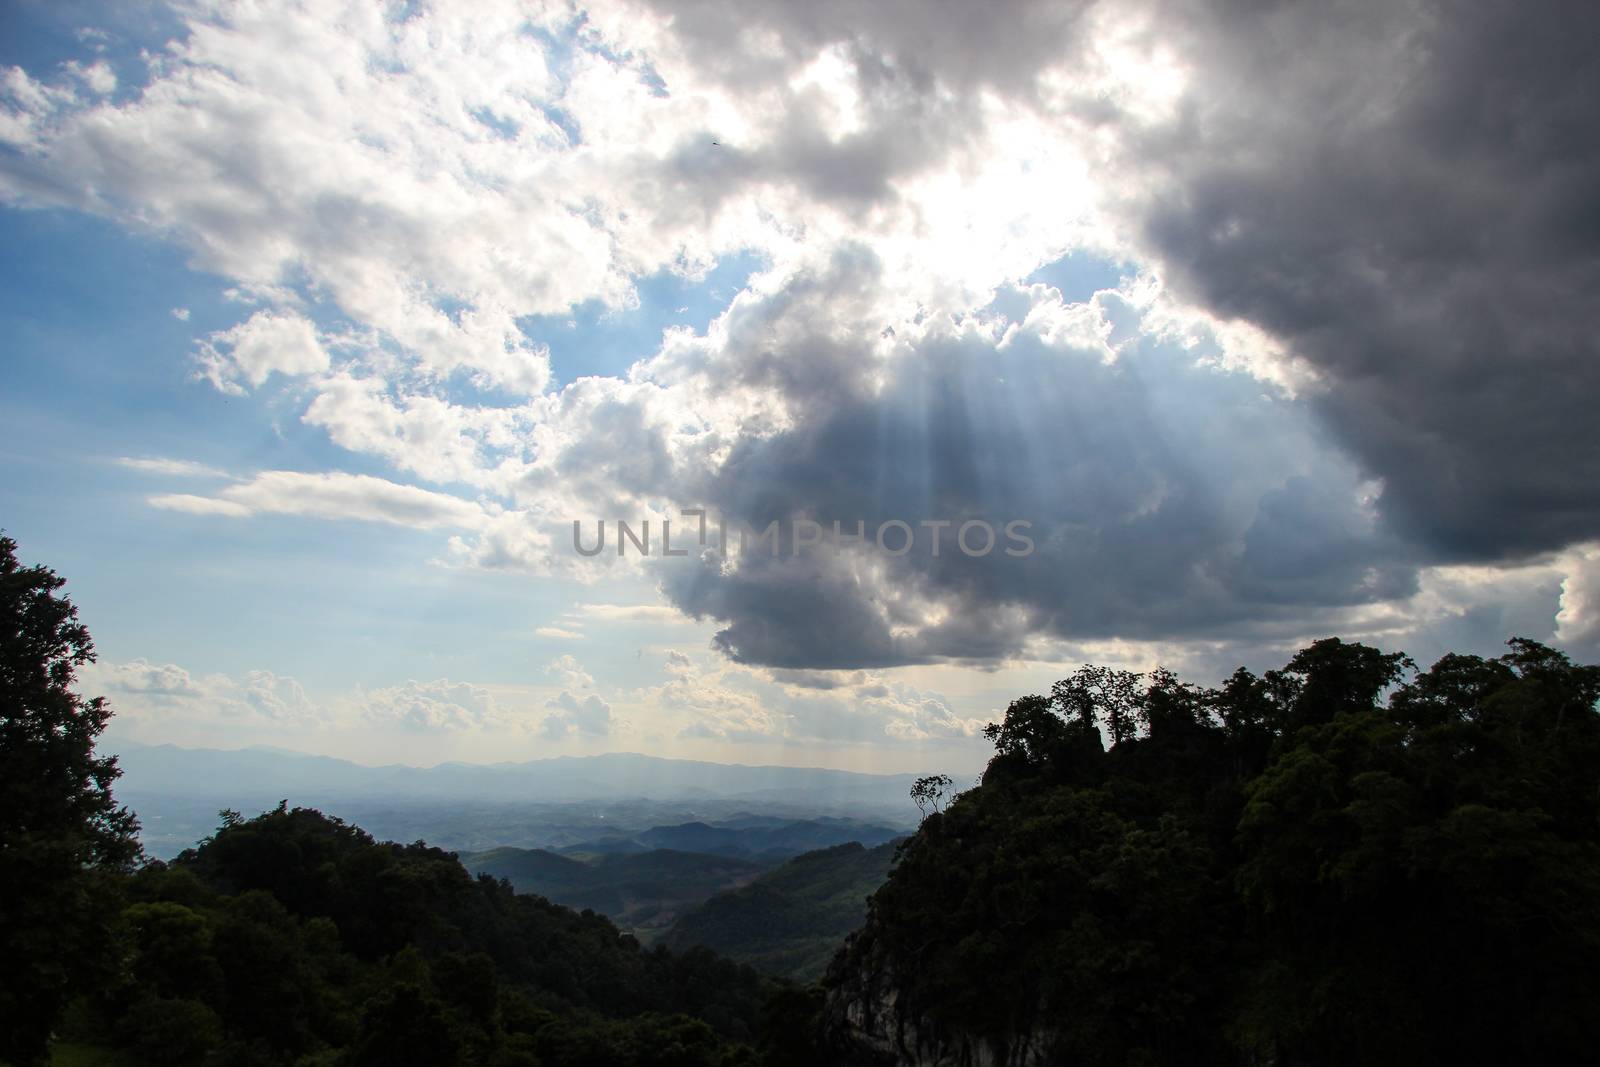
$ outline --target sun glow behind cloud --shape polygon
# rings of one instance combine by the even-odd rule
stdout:
[[[149,57],[6,72],[0,193],[14,209],[67,208],[173,244],[223,289],[228,321],[194,320],[186,371],[274,437],[232,470],[203,453],[125,462],[141,503],[210,532],[267,523],[332,523],[360,538],[427,536],[414,566],[526,586],[543,613],[522,626],[528,662],[624,633],[593,694],[500,676],[521,698],[427,705],[456,680],[363,679],[414,712],[385,718],[490,736],[521,699],[536,725],[516,743],[599,743],[597,699],[650,744],[965,742],[969,723],[996,712],[992,671],[1028,678],[1092,652],[1146,665],[1158,657],[1219,668],[1334,629],[1438,644],[1449,630],[1545,616],[1544,633],[1593,641],[1587,534],[1563,528],[1538,543],[1473,549],[1496,582],[1460,581],[1452,549],[1390,521],[1418,491],[1392,425],[1363,436],[1361,418],[1385,404],[1299,324],[1331,311],[1275,308],[1346,279],[1294,275],[1344,264],[1339,245],[1280,253],[1262,243],[1315,213],[1257,218],[1334,180],[1279,164],[1277,118],[1323,99],[1326,63],[1283,86],[1243,63],[1198,4],[1013,5],[981,20],[926,25],[919,4],[804,15],[799,5],[752,3],[732,18],[716,4],[477,5],[469,16],[435,5],[195,6],[172,41],[148,41]],[[1034,517],[1041,558],[1011,571],[954,557],[808,557],[788,565],[577,557],[567,542],[572,518],[674,521],[679,507],[713,507],[738,520]],[[719,263],[757,264],[701,329],[659,315],[626,364],[554,376],[551,347],[585,345],[577,320],[638,317],[645,278],[704,285]],[[1363,49],[1374,76],[1334,103],[1362,130],[1398,120],[1403,47]],[[1232,30],[1354,49],[1402,14],[1332,26],[1305,12]],[[763,671],[889,671],[851,688],[857,710],[797,696]],[[1375,349],[1427,333],[1362,289],[1367,319],[1342,331]],[[1069,293],[1025,279],[1058,262],[1088,262],[1119,281]],[[563,607],[587,583],[658,614],[626,617]],[[677,645],[695,650],[700,707],[669,667]],[[935,679],[974,702],[929,719]],[[348,677],[327,706],[362,708]],[[896,684],[918,689],[895,704],[867,690]],[[443,639],[473,645],[471,622],[456,620]],[[1266,191],[1234,204],[1226,191],[1254,182]],[[1438,307],[1483,306],[1445,293]]]

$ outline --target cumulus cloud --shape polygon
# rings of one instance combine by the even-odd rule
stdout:
[[[540,730],[547,739],[558,740],[573,735],[588,737],[602,737],[611,734],[617,725],[611,714],[611,706],[594,693],[581,698],[564,689],[557,697],[547,701],[545,707],[553,712],[543,719]]]
[[[1600,545],[1592,542],[1572,548],[1560,562],[1564,573],[1561,585],[1560,605],[1556,618],[1556,637],[1575,652],[1591,661],[1600,657]]]
[[[987,662],[1015,655],[1034,634],[1087,637],[1228,634],[1410,594],[1415,566],[1405,547],[1378,526],[1361,472],[1320,447],[1301,404],[1205,357],[1218,348],[1177,348],[1141,331],[1138,293],[1106,291],[1074,313],[1055,290],[1017,292],[1014,312],[906,327],[877,359],[860,350],[851,367],[873,366],[871,379],[834,378],[830,388],[788,390],[792,403],[809,405],[782,431],[740,438],[720,467],[693,489],[731,523],[790,531],[799,519],[873,532],[896,520],[919,531],[913,550],[897,557],[862,546],[747,551],[662,562],[662,588],[686,613],[729,622],[715,641],[734,660],[791,669],[881,666],[956,658]],[[957,529],[975,519],[999,532],[1014,519],[1028,522],[1035,549],[1023,559],[995,550],[979,559],[957,550]],[[853,265],[830,285],[817,286],[807,318],[820,323],[834,287],[858,289],[872,280]],[[798,331],[792,352],[766,334],[764,357],[775,365],[800,364],[819,331]],[[1093,316],[1098,325],[1064,335],[1053,325],[1069,314]],[[860,324],[843,321],[827,334],[860,337]],[[723,351],[712,362],[738,363],[737,353]],[[921,529],[927,520],[949,522],[949,529]]]
[[[200,344],[198,359],[201,374],[221,391],[242,395],[241,381],[258,388],[274,373],[290,376],[310,375],[329,368],[330,358],[312,322],[292,313],[260,311],[236,326],[209,334]]]
[[[889,683],[863,674],[843,677],[841,685],[825,687],[777,683],[760,672],[725,662],[708,665],[678,650],[669,650],[662,668],[665,681],[634,694],[641,704],[655,713],[665,713],[685,722],[679,729],[679,737],[740,742],[768,742],[778,740],[868,743],[886,740],[951,741],[980,735],[984,720],[960,716],[944,696],[900,682]]]
[[[195,675],[177,664],[159,664],[139,659],[125,662],[89,664],[80,672],[81,690],[89,695],[105,695],[120,719],[142,724],[176,719],[200,723],[232,722],[291,727],[315,727],[325,724],[331,716],[309,699],[297,680],[265,670],[248,671],[241,679],[222,674]]]
[[[544,668],[544,673],[556,679],[556,684],[569,689],[590,689],[594,684],[594,677],[585,670],[574,656],[567,654],[556,658]]]
[[[369,721],[417,732],[460,731],[492,725],[503,725],[500,712],[489,691],[471,684],[440,679],[429,682],[410,680],[401,685],[366,691],[358,696],[357,703],[362,713]]]

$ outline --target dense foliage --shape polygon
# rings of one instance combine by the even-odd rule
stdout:
[[[487,877],[473,878],[451,854],[425,846],[378,843],[362,831],[315,811],[284,806],[250,820],[228,813],[217,834],[169,864],[149,863],[129,880],[120,930],[125,968],[78,1013],[76,1035],[123,1048],[139,1062],[257,1064],[593,1064],[694,1065],[756,1062],[751,1051],[767,986],[754,972],[704,952],[647,951],[599,915],[571,911]]]
[[[1420,675],[1405,657],[1328,638],[1261,678],[1241,669],[1216,689],[1094,667],[1014,703],[988,733],[996,751],[978,787],[947,800],[949,780],[930,775],[913,792],[926,814],[819,989],[796,989],[701,948],[647,950],[599,914],[573,911],[468,870],[441,849],[381,842],[333,817],[285,805],[249,820],[227,811],[218,832],[170,862],[139,865],[132,817],[111,798],[116,765],[93,751],[111,710],[70,689],[93,647],[51,571],[17,565],[12,541],[0,540],[0,1063],[231,1065],[780,1066],[863,1061],[1036,1064],[1401,1064],[1589,1062],[1600,1034],[1600,671],[1525,639],[1497,659],[1449,655]],[[888,867],[889,851],[846,846],[798,859],[709,909],[680,942],[707,941],[772,962],[798,946],[817,954],[859,915],[859,897]]]
[[[869,849],[855,842],[801,855],[764,874],[747,886],[721,893],[680,917],[660,943],[675,948],[702,946],[771,974],[805,982],[818,980],[846,936],[861,926],[866,916],[866,901],[887,879],[897,846],[892,843]]]
[[[569,910],[488,877],[473,878],[448,851],[387,843],[314,810],[280,807],[248,821],[230,810],[215,834],[169,863],[137,863],[136,823],[111,797],[117,765],[93,750],[112,710],[74,695],[75,670],[94,657],[90,638],[51,570],[19,566],[12,540],[0,542],[0,1064],[63,1063],[265,1065],[497,1065],[683,1067],[759,1063],[778,1040],[761,1006],[776,987],[753,971],[704,951],[647,951],[598,914]]]
[[[31,1063],[44,1055],[52,1028],[70,996],[105,979],[115,968],[107,924],[114,915],[117,874],[128,869],[138,854],[133,817],[114,803],[110,787],[118,772],[114,760],[96,757],[93,746],[111,714],[102,700],[80,700],[72,690],[77,669],[94,659],[92,642],[69,600],[57,594],[65,581],[46,568],[20,566],[12,539],[0,536],[0,1061]]]
[[[1329,638],[1261,678],[1241,669],[1216,690],[1186,685],[1165,671],[1146,676],[1088,667],[1044,695],[1018,699],[988,732],[997,749],[980,784],[927,818],[872,903],[869,923],[830,970],[830,1019],[860,1054],[943,1049],[956,1061],[983,1048],[997,1061],[1090,1064],[1588,1062],[1600,1032],[1600,668],[1575,666],[1556,651],[1519,639],[1497,660],[1452,654],[1418,677],[1406,658]]]

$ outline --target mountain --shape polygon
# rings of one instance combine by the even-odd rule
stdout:
[[[775,829],[806,819],[827,827],[830,818],[851,818],[898,830],[912,819],[908,775],[873,775],[823,769],[729,765],[626,754],[561,758],[489,765],[451,763],[425,768],[396,765],[373,767],[333,758],[265,749],[215,750],[124,742],[105,746],[118,755],[123,772],[116,795],[139,815],[144,848],[156,858],[170,858],[212,832],[222,807],[249,813],[273,808],[280,799],[318,807],[390,840],[426,840],[453,851],[476,852],[498,846],[608,852],[671,848],[739,855],[770,851],[782,856],[849,839],[870,840],[870,832],[836,836],[776,835],[767,846],[705,849],[669,840],[629,844],[634,836],[653,828],[700,822],[735,830]]]
[[[771,870],[744,887],[718,894],[678,920],[661,942],[677,950],[700,945],[778,976],[808,983],[819,978],[847,935],[861,926],[867,915],[866,899],[888,879],[898,842],[890,842],[869,849],[853,842],[803,854]]]
[[[538,894],[560,905],[599,912],[642,940],[651,942],[683,915],[718,894],[746,886],[774,864],[808,851],[814,844],[835,845],[846,843],[876,845],[898,837],[902,831],[853,819],[827,818],[794,821],[742,812],[725,821],[656,826],[630,836],[618,835],[557,850],[502,847],[461,854],[460,860],[471,872],[506,879],[518,891]]]
[[[1600,667],[1575,665],[1562,653],[1521,638],[1499,659],[1449,654],[1421,673],[1405,656],[1331,638],[1317,641],[1262,677],[1242,668],[1211,689],[1160,671],[1141,676],[1088,665],[1041,695],[1015,699],[991,737],[997,749],[980,783],[925,819],[825,976],[824,1029],[852,1049],[830,1054],[827,1063],[1052,1065],[1057,1064],[1468,1064],[1593,1062],[1600,1037],[1600,719]]]
[[[119,962],[56,1033],[53,1063],[196,1064],[489,1065],[707,1067],[755,1063],[763,1003],[775,991],[771,980],[708,953],[646,950],[599,915],[579,913],[468,875],[451,854],[422,844],[387,844],[314,810],[279,808],[253,819],[232,819],[210,841],[173,861],[115,875]]]
[[[445,763],[426,768],[401,765],[369,766],[331,757],[294,754],[271,748],[220,750],[123,743],[107,747],[119,756],[124,775],[120,785],[121,792],[159,792],[176,796],[258,793],[264,795],[283,790],[350,797],[395,797],[487,801],[563,801],[629,798],[682,799],[742,797],[793,804],[817,804],[824,808],[882,805],[900,809],[910,806],[906,796],[916,775],[879,775],[829,769],[725,764],[623,753],[490,764]]]
[[[499,848],[458,857],[470,872],[506,879],[517,892],[533,893],[570,908],[599,912],[646,942],[672,924],[679,914],[722,891],[750,883],[765,869],[761,865],[745,859],[659,849],[641,852],[598,855],[582,861],[541,849]]]
[[[564,853],[610,854],[662,849],[772,860],[794,857],[805,852],[851,842],[874,846],[894,839],[905,833],[902,829],[846,818],[827,817],[787,821],[766,817],[748,816],[709,824],[699,821],[670,826],[658,826],[632,836],[614,836],[565,848]]]

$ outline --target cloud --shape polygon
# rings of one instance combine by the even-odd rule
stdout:
[[[1600,544],[1590,543],[1574,547],[1564,555],[1561,564],[1565,573],[1562,581],[1555,635],[1560,642],[1589,663],[1600,658]]]
[[[258,311],[247,320],[230,328],[211,333],[200,343],[197,358],[201,375],[221,391],[242,395],[241,381],[258,388],[274,373],[290,376],[308,375],[327,370],[332,362],[312,322],[292,313]]]
[[[1600,182],[1600,152],[1592,135],[1600,104],[1572,72],[1595,62],[1600,10],[1581,4],[1550,18],[1531,18],[1514,2],[1490,0],[1458,8],[1429,4],[1280,5],[1267,14],[1252,5],[1169,3],[1168,39],[1187,65],[1190,85],[1178,117],[1150,125],[1122,115],[1109,175],[1125,189],[1124,216],[1177,289],[1221,317],[1254,322],[1308,362],[1324,382],[1314,410],[1382,486],[1376,506],[1387,524],[1437,558],[1493,561],[1559,548],[1600,531],[1600,426],[1588,410],[1600,387],[1593,309],[1600,262],[1592,189]]]
[[[592,619],[603,622],[645,622],[655,624],[683,624],[686,620],[681,613],[668,605],[658,604],[620,604],[584,603],[575,607],[575,613],[584,620]]]
[[[979,735],[984,721],[958,715],[944,696],[903,683],[886,683],[865,675],[839,676],[841,684],[825,692],[817,688],[777,684],[757,672],[729,662],[708,667],[678,650],[669,650],[663,668],[665,682],[634,695],[650,713],[669,715],[684,723],[678,730],[679,737],[740,742],[768,742],[776,740],[869,743],[891,739],[925,741],[957,741]]]
[[[578,631],[551,626],[543,626],[535,629],[535,635],[543,637],[556,639],[577,640],[583,639],[585,635]]]
[[[309,516],[323,519],[372,521],[425,529],[444,528],[474,528],[484,526],[488,515],[480,505],[449,495],[399,484],[366,475],[353,475],[340,472],[312,473],[267,470],[248,481],[224,488],[216,498],[174,493],[150,497],[151,506],[193,513],[243,517],[263,513]]]
[[[365,718],[374,723],[398,726],[409,731],[424,732],[449,732],[504,725],[503,717],[488,691],[475,685],[439,679],[429,682],[410,680],[401,685],[367,691],[358,695],[356,702]]]
[[[186,478],[224,478],[229,476],[225,472],[195,461],[160,457],[119,457],[116,461],[118,465],[141,472],[155,475]]]
[[[571,654],[565,654],[555,659],[544,668],[544,673],[557,679],[557,684],[567,689],[586,689],[594,686],[594,679]]]
[[[546,702],[546,707],[554,712],[545,717],[540,728],[543,735],[554,741],[573,735],[588,737],[602,737],[613,733],[618,725],[611,715],[611,705],[594,694],[579,698],[566,689],[556,697]]]
[[[189,494],[160,494],[149,498],[150,505],[161,509],[178,511],[196,515],[213,515],[234,518],[243,518],[255,513],[255,509],[244,504],[224,499],[212,498]]]
[[[233,722],[301,728],[322,726],[329,721],[329,713],[310,700],[297,680],[262,670],[249,671],[240,679],[223,674],[195,675],[177,664],[158,664],[138,659],[126,662],[89,664],[81,671],[80,690],[88,695],[105,695],[120,720],[144,724],[174,719],[202,723]]]
[[[76,208],[163,234],[252,303],[249,318],[200,342],[201,369],[222,390],[273,390],[334,444],[436,486],[469,486],[485,503],[361,475],[269,472],[211,495],[155,496],[157,506],[210,514],[352,517],[451,531],[455,558],[477,566],[597,576],[637,567],[658,583],[668,605],[584,607],[580,618],[665,622],[669,611],[717,625],[716,646],[730,662],[794,673],[752,682],[740,667],[706,677],[696,730],[732,737],[864,729],[835,705],[763,704],[795,687],[826,695],[815,672],[958,660],[992,668],[1045,643],[1270,647],[1313,629],[1402,633],[1405,619],[1474,628],[1521,618],[1549,585],[1514,571],[1600,537],[1595,339],[1594,104],[1571,74],[1591,58],[1600,14],[1574,7],[1534,20],[1505,0],[1444,12],[1433,4],[1240,5],[1216,0],[1008,4],[925,19],[917,5],[662,0],[592,5],[578,33],[561,9],[531,16],[512,4],[394,13],[364,3],[282,11],[269,4],[198,13],[153,60],[139,93],[102,96],[86,73],[5,73],[0,193],[11,204]],[[683,522],[679,507],[710,507],[733,521],[1030,520],[1038,550],[1025,559],[817,550],[782,559],[580,560],[568,548],[573,517]],[[735,251],[762,266],[705,331],[671,328],[624,373],[552,387],[537,317],[632,306],[637,280],[663,271],[696,277]],[[1071,250],[1110,264],[1123,281],[1086,299],[1023,280]],[[1561,633],[1589,640],[1589,566],[1574,556],[1559,609]],[[953,729],[936,705],[907,698],[906,735]],[[1501,567],[1507,587],[1461,578],[1472,566]],[[669,680],[662,699],[695,707]]]
[[[904,325],[888,345],[848,340],[868,333],[832,296],[873,286],[870,262],[844,260],[827,277],[773,298],[773,328],[751,332],[760,348],[748,352],[733,329],[701,365],[715,370],[804,367],[819,380],[784,382],[791,418],[781,430],[738,437],[722,464],[679,492],[726,518],[730,529],[779,523],[785,538],[777,553],[749,551],[659,562],[666,596],[691,616],[725,621],[715,645],[737,662],[796,670],[879,667],[953,659],[992,663],[1018,654],[1032,635],[1158,637],[1258,633],[1412,593],[1417,559],[1378,523],[1360,470],[1323,449],[1306,417],[1305,405],[1222,363],[1216,339],[1182,348],[1141,327],[1152,300],[1137,280],[1074,308],[1045,286],[1014,291],[1008,312]],[[872,533],[898,521],[918,531],[913,550],[897,557],[861,545],[796,549],[789,534],[799,520]],[[1025,520],[1036,547],[1023,559],[996,550],[978,559],[959,551],[955,536],[963,522],[987,521],[999,543],[1006,524]],[[1057,325],[1070,317],[1086,324],[1064,334]]]

